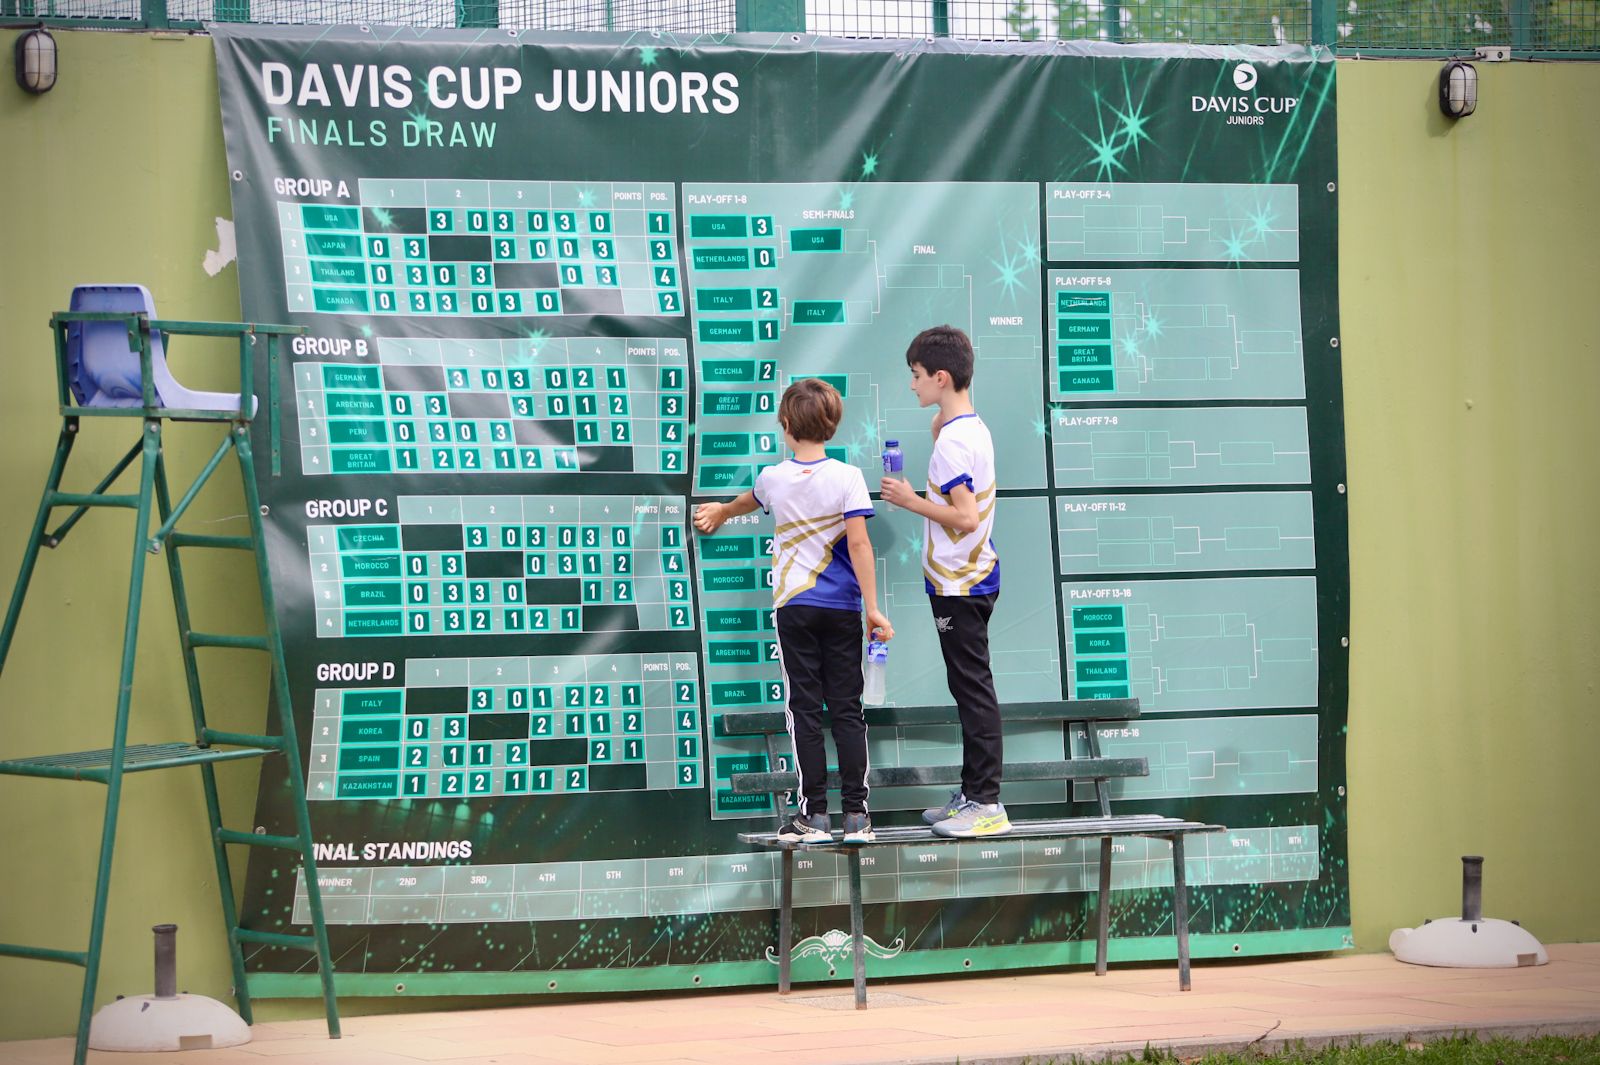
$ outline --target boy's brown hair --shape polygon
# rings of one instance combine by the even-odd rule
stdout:
[[[922,331],[911,341],[906,353],[907,366],[921,366],[924,372],[930,376],[942,369],[950,375],[952,386],[956,391],[968,390],[973,377],[975,357],[970,340],[961,329],[948,325],[941,325]]]
[[[842,397],[832,385],[818,378],[804,378],[793,383],[785,390],[779,404],[778,421],[795,440],[822,443],[832,438],[843,416]]]

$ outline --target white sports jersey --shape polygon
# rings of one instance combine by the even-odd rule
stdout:
[[[791,458],[761,471],[752,490],[757,502],[775,518],[772,588],[775,608],[792,603],[859,611],[862,607],[860,587],[844,542],[846,517],[872,517],[873,505],[860,470],[830,457],[805,463]]]
[[[991,539],[996,499],[996,479],[993,443],[989,430],[975,413],[956,416],[942,426],[929,462],[927,499],[936,506],[950,506],[949,493],[958,485],[964,484],[976,495],[979,523],[975,530],[965,535],[925,518],[923,567],[928,595],[969,596],[998,592],[1000,580],[998,557]]]

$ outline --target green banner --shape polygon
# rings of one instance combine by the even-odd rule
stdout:
[[[773,982],[778,866],[735,836],[773,823],[771,800],[732,793],[731,774],[769,767],[762,742],[723,734],[721,714],[783,705],[768,584],[771,521],[758,515],[701,541],[687,523],[695,502],[732,496],[784,455],[775,401],[795,376],[823,375],[844,393],[846,417],[829,451],[875,478],[882,441],[896,438],[916,472],[932,446],[902,356],[911,335],[947,321],[970,333],[978,355],[974,397],[996,440],[1004,585],[990,635],[1001,702],[1137,696],[1145,715],[1100,737],[1107,754],[1147,758],[1151,775],[1114,786],[1121,810],[1177,814],[1230,826],[1190,844],[1191,926],[1200,957],[1329,950],[1349,946],[1345,779],[1348,571],[1337,300],[1334,68],[1327,53],[1297,50],[824,39],[215,26],[245,318],[302,323],[310,330],[274,369],[278,400],[256,424],[289,681],[303,738],[320,880],[343,989],[364,994],[554,992]],[[1000,839],[982,845],[875,848],[864,880],[874,976],[1083,963],[1091,959],[1096,846]],[[896,639],[889,672],[892,705],[950,703],[920,573],[921,519],[881,506],[871,528]],[[1113,958],[1172,957],[1168,845],[1119,839],[1113,869]],[[802,856],[796,888],[797,979],[827,979],[842,964],[848,878],[832,854]],[[290,930],[310,916],[292,854],[252,853],[243,915],[249,928]],[[873,730],[874,766],[959,762],[959,734],[948,726]],[[1085,743],[1057,726],[1012,722],[1005,733],[1007,761],[1057,760]],[[1089,810],[1087,792],[1033,782],[1006,787],[1012,817]],[[248,958],[268,994],[316,994],[302,957],[266,948]],[[291,834],[282,770],[263,771],[256,825]],[[937,792],[875,793],[876,821],[909,821]]]

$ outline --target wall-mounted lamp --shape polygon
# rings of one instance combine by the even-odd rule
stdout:
[[[41,27],[24,32],[16,38],[14,52],[16,80],[20,87],[33,94],[43,94],[53,88],[57,80],[57,43],[48,31]]]
[[[1439,84],[1439,106],[1445,116],[1459,119],[1475,112],[1478,94],[1478,77],[1476,69],[1470,64],[1456,59],[1446,63],[1441,72]]]

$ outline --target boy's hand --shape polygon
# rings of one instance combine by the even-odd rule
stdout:
[[[696,508],[693,518],[693,524],[701,533],[708,534],[714,533],[726,520],[726,509],[723,504],[714,502],[701,504]]]
[[[898,507],[907,508],[919,497],[908,481],[899,478],[885,477],[880,480],[880,493],[884,501]]]
[[[877,634],[877,638],[886,643],[893,639],[894,631],[892,625],[888,617],[874,607],[868,607],[865,612],[868,624],[869,634]]]

